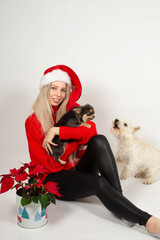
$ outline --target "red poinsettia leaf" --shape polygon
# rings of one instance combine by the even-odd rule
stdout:
[[[11,189],[14,184],[14,179],[10,177],[8,177],[4,179],[1,186],[0,194],[5,192]]]
[[[44,174],[42,173],[40,173],[36,175],[35,178],[38,183],[42,185],[44,184]]]
[[[36,173],[34,170],[35,167],[31,167],[33,168],[29,168],[29,174],[31,175],[35,175]]]
[[[33,184],[41,184],[42,186],[42,182],[41,179],[37,179],[36,177],[36,183]]]
[[[54,182],[51,181],[51,182],[46,183],[45,186],[45,190],[47,190],[47,191],[52,193],[53,194],[54,194],[58,196],[63,196],[59,194],[57,186],[58,184]]]
[[[31,161],[28,165],[29,169],[31,167],[33,167],[37,165],[35,163]]]
[[[46,169],[42,166],[38,164],[39,165],[35,165],[29,168],[29,173],[32,175],[42,174],[43,173],[44,175],[45,170]]]
[[[16,184],[15,186],[16,190],[20,189],[18,188],[22,186],[20,184]]]
[[[23,173],[26,169],[27,167],[28,169],[28,164],[24,164],[24,166],[22,166],[19,170],[18,168],[18,173]]]
[[[18,171],[15,167],[14,169],[11,169],[10,172],[11,175],[14,176],[18,173]]]
[[[36,166],[36,164],[31,161],[28,166],[29,172],[33,172],[32,171]]]
[[[11,176],[11,174],[4,174],[0,175],[0,177],[9,176]]]
[[[5,174],[7,175],[0,175],[3,176],[1,180],[0,181],[1,184],[5,179],[10,177],[10,174]]]
[[[44,178],[44,173],[41,173],[37,174],[37,179],[43,180]]]
[[[25,171],[24,173],[20,173],[16,175],[18,176],[15,177],[15,180],[20,182],[26,180],[28,175]]]
[[[25,190],[32,188],[32,186],[26,185],[25,186]]]
[[[33,170],[36,166],[36,164],[31,161],[29,164],[29,167],[28,165],[29,172],[34,173]]]
[[[31,163],[22,163],[26,169],[27,168],[28,168],[30,164]]]
[[[41,188],[42,184],[41,183],[38,183],[34,184],[36,187]]]

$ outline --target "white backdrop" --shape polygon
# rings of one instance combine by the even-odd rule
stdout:
[[[28,149],[24,127],[24,123],[31,111],[31,107],[39,91],[40,80],[45,69],[57,64],[64,64],[70,66],[78,75],[83,85],[83,93],[79,104],[90,103],[95,107],[96,113],[95,121],[99,132],[107,136],[115,153],[116,143],[114,138],[109,131],[113,118],[124,119],[142,127],[138,135],[145,140],[160,148],[160,113],[159,109],[160,103],[160,73],[159,69],[160,51],[160,0],[58,0],[0,0],[0,64],[1,68],[0,87],[0,153],[1,173],[5,172],[19,164],[20,161],[24,162],[29,161]]]

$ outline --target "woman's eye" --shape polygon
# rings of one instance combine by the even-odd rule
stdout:
[[[62,89],[62,92],[66,92],[66,89]]]
[[[128,126],[125,122],[124,125],[125,126],[127,127]]]
[[[51,87],[51,89],[55,90],[56,88],[55,87]]]

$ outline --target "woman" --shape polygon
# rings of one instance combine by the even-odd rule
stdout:
[[[34,113],[28,117],[25,124],[31,161],[37,164],[41,164],[46,168],[44,182],[54,181],[59,184],[59,191],[62,196],[57,198],[64,200],[74,200],[80,198],[96,195],[105,206],[108,209],[113,212],[116,216],[134,223],[145,226],[149,233],[152,235],[160,238],[160,219],[157,218],[141,210],[135,206],[127,199],[123,195],[114,158],[109,144],[106,138],[102,135],[97,135],[96,125],[91,121],[87,121],[91,125],[91,129],[84,126],[75,128],[67,127],[54,127],[56,123],[63,115],[67,111],[78,105],[76,102],[80,97],[82,88],[78,77],[73,70],[66,66],[62,65],[57,65],[46,70],[40,84],[40,92],[33,106]],[[50,145],[55,135],[59,135],[59,138],[63,140],[71,139],[74,140],[66,145],[64,154],[61,156],[61,160],[65,160],[67,164],[62,164],[56,161],[49,153],[51,150]],[[87,145],[86,150],[81,148]]]

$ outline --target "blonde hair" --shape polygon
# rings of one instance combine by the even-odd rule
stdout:
[[[53,83],[50,83],[41,88],[40,92],[32,107],[32,109],[40,123],[43,131],[44,133],[44,135],[46,135],[49,129],[54,126],[53,116],[52,118],[53,111],[52,106],[50,100],[50,94],[51,84]],[[59,108],[56,113],[56,123],[67,111],[66,106],[69,99],[69,98],[71,91],[67,83],[66,86],[66,93],[65,98],[62,103],[61,103]]]

